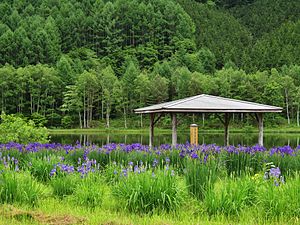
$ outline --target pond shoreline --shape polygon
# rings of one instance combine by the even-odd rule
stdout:
[[[90,134],[105,133],[132,134],[148,134],[149,132],[149,128],[137,129],[112,128],[108,129],[102,128],[101,129],[97,128],[92,128],[88,129],[48,129],[51,135],[52,134]],[[282,127],[280,128],[266,128],[264,129],[264,133],[291,133],[295,134],[299,133],[300,135],[300,126],[299,128],[295,127]],[[247,129],[235,128],[231,128],[229,133],[257,133],[259,129],[253,128]],[[222,129],[203,129],[199,126],[199,133],[222,133],[225,131]],[[169,129],[156,128],[154,133],[161,134],[171,134],[173,130]],[[178,129],[178,132],[189,133],[189,129]]]

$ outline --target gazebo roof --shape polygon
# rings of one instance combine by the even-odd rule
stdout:
[[[187,113],[206,112],[210,112],[214,113],[217,112],[221,113],[226,112],[236,113],[243,112],[281,112],[283,108],[273,106],[256,103],[252,102],[233,99],[215,96],[203,94],[195,96],[186,98],[169,102],[154,105],[137,109],[135,109],[135,113],[145,114],[150,113],[167,113],[171,112],[178,113]]]

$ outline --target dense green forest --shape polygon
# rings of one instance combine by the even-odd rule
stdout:
[[[130,118],[136,118],[134,123],[129,126],[141,126],[140,118],[132,115],[134,108],[204,93],[252,101],[284,107],[278,123],[299,124],[300,88],[300,5],[298,0],[165,0],[2,0],[0,4],[0,110],[7,114],[19,114],[49,127],[94,127],[98,121],[105,121],[106,128],[110,126],[110,118],[124,121],[122,126],[127,127]]]

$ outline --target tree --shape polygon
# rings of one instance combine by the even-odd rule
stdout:
[[[0,40],[0,56],[1,54],[0,60],[0,64],[4,65],[6,63],[13,64],[13,55],[15,54],[14,49],[15,51],[14,35],[13,33],[9,28],[6,32],[1,35]]]
[[[177,68],[174,74],[171,79],[172,84],[172,88],[174,88],[176,95],[177,98],[179,99],[187,97],[189,97],[189,92],[191,84],[191,72],[185,67],[179,67],[181,68]]]
[[[139,74],[134,81],[134,85],[135,89],[134,90],[135,98],[137,101],[137,107],[141,107],[146,106],[147,98],[148,100],[151,90],[151,81],[149,80],[149,76],[145,73],[147,72],[143,72]],[[140,124],[142,128],[143,126],[142,113],[141,116],[141,122]]]
[[[75,75],[73,69],[71,65],[72,61],[72,59],[66,55],[62,55],[57,63],[56,67],[58,71],[58,73],[65,86],[73,84],[74,82]]]
[[[61,50],[60,37],[58,29],[54,20],[51,16],[49,16],[46,21],[44,29],[47,34],[46,38],[47,38],[46,42],[46,46],[44,46],[44,47],[46,51],[47,58],[45,62],[46,63],[55,64],[58,59],[61,53]]]
[[[114,72],[111,66],[108,66],[102,70],[101,73],[101,78],[100,82],[102,90],[102,100],[105,106],[106,114],[106,127],[109,128],[110,126],[110,114],[112,109],[112,105],[114,104],[116,95],[114,93],[117,89],[114,87],[118,87],[118,80],[114,73]]]
[[[81,113],[83,105],[82,102],[80,91],[78,87],[79,86],[73,85],[68,85],[70,86],[66,86],[66,91],[64,92],[63,103],[61,107],[61,110],[64,112],[72,113],[73,112],[78,113],[79,123],[79,127],[82,128],[83,128],[82,121],[82,117]]]
[[[147,103],[152,104],[162,103],[168,99],[168,89],[169,81],[167,78],[163,77],[158,74],[152,74],[149,76],[150,84],[150,92],[147,101]]]
[[[79,75],[76,82],[76,86],[77,86],[80,93],[82,109],[83,111],[83,127],[85,128],[89,128],[90,121],[92,120],[93,116],[93,110],[94,104],[97,99],[97,95],[99,92],[99,83],[98,78],[95,71],[84,71],[83,73]]]

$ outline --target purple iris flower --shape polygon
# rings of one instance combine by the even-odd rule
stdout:
[[[281,173],[280,169],[279,168],[279,167],[275,168],[271,168],[269,173],[271,177],[279,178],[279,177]]]
[[[191,155],[191,158],[196,159],[200,158],[199,157],[197,153],[193,152]]]

